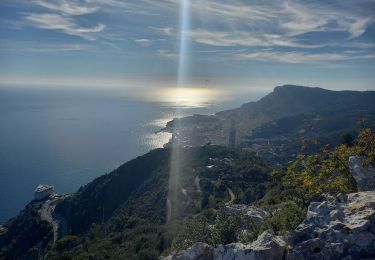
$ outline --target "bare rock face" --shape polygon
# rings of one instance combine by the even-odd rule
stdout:
[[[346,195],[341,195],[337,197],[329,196],[322,202],[314,202],[310,204],[305,221],[296,228],[289,236],[289,245],[292,247],[287,254],[287,259],[358,259],[362,258],[375,257],[375,192],[362,192]]]
[[[285,237],[276,236],[270,232],[266,231],[259,236],[257,240],[250,244],[246,245],[238,243],[213,247],[203,243],[197,243],[190,248],[165,258],[171,260],[205,260],[218,259],[222,260],[249,259],[259,260],[266,259],[294,260],[307,259],[325,260],[342,259],[349,260],[369,258],[375,259],[375,167],[363,167],[363,157],[353,156],[349,160],[349,168],[357,183],[358,188],[361,192],[344,195],[333,196],[327,195],[322,202],[312,202],[309,206],[305,220]],[[252,206],[240,205],[232,205],[225,208],[229,214],[238,214],[245,211],[258,226],[267,214],[264,210]]]
[[[219,245],[214,247],[201,243],[197,243],[190,248],[168,257],[169,260],[195,259],[204,260],[219,259],[223,260],[246,259],[262,260],[263,259],[285,259],[289,260],[310,259],[347,259],[375,258],[375,191],[367,191],[345,195],[331,196],[326,196],[326,199],[321,202],[314,202],[310,204],[306,218],[295,230],[289,233],[287,237],[276,236],[270,232],[266,231],[259,236],[257,240],[248,245],[237,243],[226,245]]]
[[[179,252],[169,256],[165,258],[162,259],[164,260],[210,260],[214,259],[214,256],[213,247],[210,246],[204,243],[198,242],[191,247],[185,250],[183,250]]]
[[[349,159],[349,165],[350,171],[357,183],[358,190],[361,191],[368,191],[375,190],[375,169],[373,166],[365,167],[363,165],[363,157],[357,156],[351,156]]]
[[[212,260],[216,259],[227,260],[265,260],[282,259],[286,248],[286,242],[280,237],[276,236],[266,230],[260,235],[256,241],[248,245],[245,245],[241,243],[234,243],[226,245],[218,245],[216,248],[203,243],[197,243],[188,249],[179,252],[164,259],[165,260]]]
[[[284,254],[286,248],[286,244],[284,240],[280,237],[276,236],[268,231],[265,231],[259,236],[257,240],[247,246],[241,243],[235,243],[227,245],[220,245],[214,249],[214,259],[223,259],[227,260],[236,259],[241,260],[250,259],[252,260],[281,259]]]

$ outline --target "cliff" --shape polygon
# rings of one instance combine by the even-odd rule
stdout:
[[[341,194],[336,196],[326,195],[321,202],[313,202],[309,205],[305,220],[296,228],[284,236],[276,236],[270,231],[265,231],[253,242],[249,244],[235,243],[227,245],[220,245],[213,247],[203,243],[198,243],[187,249],[164,258],[170,260],[220,259],[224,260],[235,259],[284,259],[288,260],[311,259],[359,259],[375,257],[375,186],[372,186],[372,191],[353,193],[345,195]],[[349,161],[350,168],[356,170],[353,174],[359,184],[359,189],[365,189],[368,185],[361,185],[366,183],[364,175],[359,175],[358,172],[366,172],[368,180],[372,183],[375,172],[374,167],[363,167],[359,157],[351,157]]]

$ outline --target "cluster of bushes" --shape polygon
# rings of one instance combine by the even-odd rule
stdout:
[[[17,259],[26,255],[30,259],[37,259],[52,239],[53,237],[52,227],[46,222],[40,219],[38,212],[38,208],[36,206],[28,205],[18,216],[8,221],[5,225],[7,229],[6,233],[0,236],[0,259]]]
[[[222,210],[216,211],[211,209],[203,212],[199,215],[188,219],[179,224],[179,228],[174,236],[172,243],[172,249],[177,250],[184,249],[189,247],[198,241],[206,243],[211,245],[224,244],[240,241],[244,243],[247,243],[255,240],[258,234],[258,229],[251,220],[250,218],[242,214],[231,214]]]
[[[363,129],[355,140],[347,135],[343,140],[343,144],[331,150],[327,145],[322,147],[319,152],[312,154],[308,154],[304,153],[307,144],[305,143],[300,154],[296,158],[288,167],[276,169],[273,172],[274,185],[261,200],[262,204],[269,207],[271,213],[265,220],[259,231],[267,229],[272,229],[277,233],[281,233],[296,228],[301,221],[305,218],[307,208],[311,201],[320,199],[325,194],[333,194],[357,192],[356,182],[350,172],[348,161],[350,156],[363,156],[365,159],[364,166],[375,165],[375,133],[370,129]],[[314,140],[314,146],[318,144]]]
[[[332,150],[327,146],[322,147],[318,153],[311,155],[307,155],[300,153],[292,164],[287,167],[286,171],[282,172],[283,176],[281,179],[283,184],[286,189],[293,189],[303,201],[307,205],[311,200],[326,193],[333,194],[354,192],[357,190],[355,181],[350,172],[348,162],[350,156],[358,155],[364,157],[366,165],[372,164],[375,165],[375,136],[371,129],[363,129],[359,134],[357,139],[353,142],[347,142],[339,146]]]

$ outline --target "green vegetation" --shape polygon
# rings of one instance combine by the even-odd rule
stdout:
[[[198,241],[207,243],[212,245],[221,244],[227,244],[239,241],[246,243],[255,240],[258,233],[257,229],[249,218],[241,214],[229,214],[222,210],[215,212],[210,212],[208,217],[207,214],[209,212],[205,212],[197,216],[184,221],[181,225],[173,240],[172,245],[172,250],[181,250],[189,247]]]
[[[0,258],[12,258],[20,256],[27,256],[32,259],[37,257],[48,247],[47,259],[155,259],[176,250],[184,249],[199,241],[213,245],[237,242],[249,243],[255,240],[260,233],[270,229],[279,234],[295,228],[305,218],[307,206],[314,199],[318,199],[324,194],[346,193],[356,191],[356,185],[348,167],[349,156],[360,155],[366,157],[365,166],[375,165],[375,136],[371,129],[363,129],[355,140],[350,140],[332,149],[327,145],[319,149],[313,148],[319,152],[311,154],[308,146],[319,146],[318,142],[305,143],[293,162],[286,167],[272,168],[253,154],[242,150],[210,145],[198,147],[180,148],[180,155],[185,159],[181,164],[181,174],[179,178],[179,186],[175,192],[177,204],[170,202],[176,210],[168,222],[166,218],[171,149],[158,149],[124,164],[114,171],[97,179],[81,188],[75,196],[68,198],[57,206],[56,210],[67,220],[71,233],[53,244],[49,243],[52,235],[50,226],[38,218],[37,207],[29,207],[7,224],[8,232],[0,237],[1,251]],[[260,225],[255,225],[250,217],[240,211],[232,212],[225,207],[229,201],[240,204],[254,203],[270,212]],[[28,230],[36,231],[31,234]]]
[[[321,145],[328,145],[331,147],[335,147],[341,144],[352,146],[355,140],[352,136],[357,136],[361,129],[365,127],[375,129],[375,113],[371,110],[366,113],[366,117],[363,116],[363,111],[359,110],[344,111],[338,113],[324,112],[309,114],[302,114],[275,119],[256,128],[252,131],[252,135],[244,138],[240,144],[243,148],[259,146],[258,151],[259,156],[273,163],[280,163],[286,165],[296,157],[300,150],[302,140],[318,140]],[[309,154],[319,153],[320,146],[319,145],[305,147],[304,153]]]
[[[343,144],[330,151],[327,145],[320,149],[319,153],[311,155],[305,155],[302,153],[298,155],[296,160],[288,167],[282,180],[285,187],[296,191],[305,204],[309,203],[311,199],[326,193],[336,194],[341,193],[356,192],[356,184],[350,172],[348,164],[349,157],[355,155],[365,156],[367,164],[374,164],[375,137],[370,129],[365,129],[360,132],[356,145],[350,146]]]
[[[165,224],[165,211],[169,165],[160,164],[149,176],[114,213],[112,217],[102,224],[93,226],[76,247],[69,247],[62,254],[78,259],[87,257],[89,252],[113,258],[120,257],[143,259],[151,259],[164,253],[189,247],[197,241],[205,242],[209,244],[226,244],[239,241],[247,243],[252,241],[264,230],[271,229],[280,234],[294,228],[304,219],[307,206],[311,200],[325,193],[345,193],[356,191],[355,183],[348,169],[348,157],[357,154],[372,158],[374,153],[374,136],[370,129],[364,129],[353,146],[341,145],[330,151],[326,145],[317,154],[307,155],[301,152],[287,168],[275,169],[272,173],[269,167],[251,154],[243,151],[214,146],[183,149],[182,154],[186,160],[182,167],[183,174],[180,182],[187,194],[179,193],[179,216],[169,223]],[[255,201],[269,210],[270,214],[260,226],[256,226],[243,214],[229,214],[223,210],[225,202],[229,201],[228,188],[236,195],[235,202],[248,204]],[[198,176],[202,192],[198,192],[194,180]],[[169,150],[161,150],[157,153],[166,153],[163,157],[168,162]],[[54,252],[59,252],[57,247],[50,252],[52,258]],[[121,174],[117,171],[115,177]]]
[[[53,235],[52,233],[52,229],[47,222],[41,220],[38,214],[38,206],[34,206],[28,205],[18,216],[8,221],[5,225],[7,229],[6,233],[0,236],[0,259],[18,259],[21,257],[26,256],[30,259],[38,259],[38,255],[42,255],[43,250],[51,240]]]
[[[180,186],[176,194],[178,202],[176,213],[171,221],[166,223],[166,211],[171,149],[158,149],[125,164],[109,174],[103,176],[82,188],[75,196],[66,200],[57,207],[58,212],[67,219],[73,235],[58,241],[48,254],[48,259],[58,259],[62,257],[69,259],[85,259],[95,256],[116,259],[154,259],[161,254],[169,252],[173,249],[180,249],[199,240],[213,244],[234,242],[240,239],[249,240],[252,235],[240,233],[239,216],[232,216],[222,213],[222,209],[226,203],[232,199],[229,190],[233,191],[235,203],[243,203],[256,200],[262,197],[271,181],[271,168],[261,160],[248,152],[236,149],[208,145],[203,147],[181,148],[180,152],[184,160],[181,164],[181,175],[179,179]],[[131,186],[131,189],[119,188]],[[202,237],[203,233],[207,238]]]

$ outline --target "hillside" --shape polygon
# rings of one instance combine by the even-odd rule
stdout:
[[[215,146],[203,146],[192,148],[181,148],[180,152],[184,160],[181,167],[182,171],[179,187],[177,194],[178,205],[170,205],[177,208],[177,214],[167,222],[167,202],[171,149],[158,149],[138,158],[126,163],[114,171],[95,180],[91,183],[81,188],[76,195],[66,200],[57,207],[56,211],[68,220],[71,235],[75,235],[72,242],[61,242],[66,256],[78,255],[84,258],[92,254],[98,254],[110,257],[125,257],[129,259],[148,256],[152,259],[170,247],[180,222],[192,216],[207,211],[207,214],[217,214],[214,212],[229,202],[249,203],[259,199],[264,195],[271,180],[271,169],[257,157],[245,151]],[[58,246],[50,254],[51,258],[60,252]],[[80,247],[72,246],[65,248],[67,243],[71,243]],[[88,249],[82,249],[82,242]]]
[[[334,146],[340,144],[342,135],[349,133],[355,136],[361,128],[366,127],[375,128],[375,91],[333,91],[320,88],[314,88],[299,86],[285,85],[275,88],[273,92],[256,102],[246,103],[239,108],[220,112],[210,116],[196,115],[168,122],[164,131],[173,132],[178,124],[178,132],[174,135],[186,145],[201,145],[209,142],[213,144],[234,146],[243,148],[257,153],[270,162],[284,164],[292,160],[298,151],[303,139],[309,140],[316,139]]]
[[[188,148],[174,147],[184,159],[181,163],[181,177],[177,187],[176,204],[168,204],[170,164],[171,149],[158,149],[125,164],[113,172],[98,179],[84,187],[73,197],[60,204],[58,212],[72,223],[85,223],[86,231],[81,227],[72,225],[71,235],[61,239],[48,252],[48,259],[84,259],[97,257],[115,259],[153,259],[171,252],[187,248],[199,241],[212,245],[238,243],[248,244],[257,239],[261,239],[264,231],[273,232],[281,236],[287,231],[296,228],[305,218],[308,205],[313,201],[322,199],[327,194],[335,195],[356,192],[358,187],[349,169],[349,158],[354,155],[365,158],[364,168],[375,164],[375,134],[369,129],[364,129],[355,141],[353,146],[341,145],[330,151],[323,147],[318,154],[310,155],[300,154],[289,167],[272,169],[259,158],[246,151],[210,145]],[[97,221],[102,215],[100,210],[94,211],[93,216],[86,214],[89,209],[103,207],[103,194],[107,194],[111,191],[115,191],[112,203],[115,209],[108,218]],[[172,218],[167,218],[168,206],[178,208]],[[131,180],[135,175],[134,169],[144,178],[143,183]],[[124,186],[133,184],[132,192],[115,188],[122,184]],[[157,167],[149,167],[148,161],[152,164],[158,160]]]
[[[173,142],[164,148],[151,151],[122,165],[113,171],[98,178],[84,186],[56,206],[55,212],[67,221],[68,233],[54,244],[51,237],[51,227],[38,216],[40,204],[32,207],[28,206],[20,215],[1,226],[0,239],[1,256],[9,258],[30,256],[32,260],[42,256],[49,259],[154,259],[190,247],[199,241],[211,246],[236,243],[240,246],[257,244],[256,240],[274,236],[269,231],[281,237],[288,231],[296,228],[304,220],[308,206],[313,201],[321,201],[325,194],[337,196],[358,191],[358,185],[352,175],[348,163],[350,156],[357,156],[364,159],[362,167],[373,167],[375,163],[375,136],[373,130],[375,114],[374,105],[371,101],[375,92],[339,92],[293,86],[282,86],[259,101],[246,104],[240,108],[207,116],[197,115],[168,123],[168,130],[172,132],[175,124],[181,124],[181,131],[174,140],[182,141],[182,145]],[[229,121],[230,125],[228,130],[235,143],[228,146],[220,146],[213,144],[224,130],[220,127]],[[183,135],[191,131],[195,134],[194,138],[205,145],[189,146],[190,139]],[[240,127],[251,132],[238,139]],[[178,176],[172,172],[178,162]],[[283,165],[286,159],[291,159],[287,166]],[[271,164],[261,157],[278,164]],[[347,134],[345,139],[341,140],[342,134]],[[303,142],[304,138],[313,141]]]

